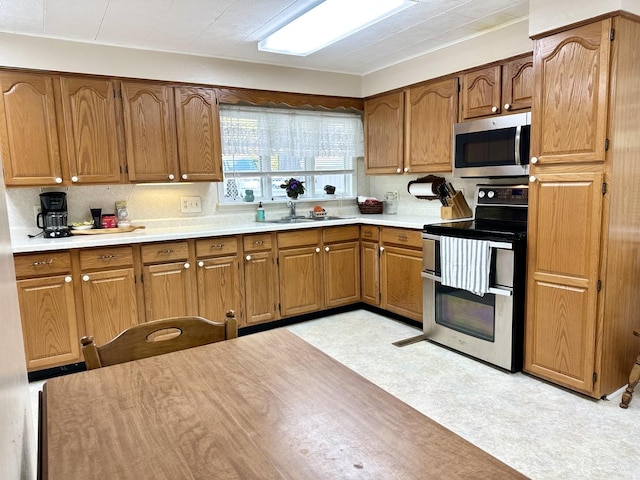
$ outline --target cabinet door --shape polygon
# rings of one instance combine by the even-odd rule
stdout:
[[[384,246],[380,258],[381,280],[381,308],[400,314],[417,321],[422,322],[422,292],[422,252],[418,250],[407,249],[393,246]]]
[[[369,304],[378,306],[380,302],[379,263],[379,247],[378,243],[368,242],[361,242],[361,295],[362,301]]]
[[[534,86],[533,61],[532,57],[525,58],[514,60],[503,65],[502,72],[503,77],[502,82],[502,107],[505,112],[513,112],[521,110],[529,110],[532,106]]]
[[[501,113],[501,66],[497,66],[489,67],[462,75],[462,80],[461,91],[462,95],[460,119],[464,120]]]
[[[60,77],[61,100],[64,117],[65,139],[69,172],[72,183],[119,183],[121,179],[121,162],[119,148],[119,134],[117,121],[116,84],[115,80],[77,77]]]
[[[179,179],[176,141],[173,91],[171,87],[161,85],[142,83],[123,82],[121,86],[123,107],[124,127],[128,175],[130,182],[165,182]]]
[[[17,281],[17,286],[25,349],[27,367],[29,371],[33,371],[80,361],[79,334],[74,303],[74,294],[71,276],[56,276],[21,280]]]
[[[180,87],[175,89],[176,116],[179,160],[182,180],[222,181],[222,165],[221,140],[218,103],[215,90],[210,88]]]
[[[360,299],[360,250],[358,241],[348,242],[325,245],[324,264],[324,273],[325,307],[333,307],[358,302]]]
[[[408,89],[406,93],[405,103],[406,107],[405,136],[406,151],[405,160],[409,172],[415,173],[420,172],[424,173],[447,172],[452,171],[452,144],[453,126],[457,119],[458,82],[455,78]]]
[[[595,370],[595,345],[600,239],[603,197],[602,192],[603,175],[599,173],[579,174],[539,174],[535,182],[530,183],[529,196],[528,271],[525,370],[554,382],[588,393],[593,389],[593,374]]]
[[[607,117],[610,45],[610,18],[537,40],[534,47],[535,87],[531,139],[531,156],[537,158],[537,165],[564,163],[604,162]]]
[[[245,257],[244,266],[246,314],[246,324],[250,325],[274,320],[278,319],[277,305],[278,301],[278,274],[274,256],[272,252],[253,252]]]
[[[145,301],[146,321],[150,321],[165,318],[180,316],[197,315],[197,303],[195,286],[192,279],[193,271],[189,262],[176,262],[153,265],[148,265],[143,268],[144,295]]]
[[[100,345],[110,340],[125,329],[138,323],[135,277],[133,268],[122,268],[124,269],[109,270],[83,274],[82,279],[82,293],[86,334],[93,336],[96,344]]]
[[[1,155],[6,185],[53,185],[62,183],[61,161],[57,127],[54,94],[52,77],[45,75],[9,72],[0,74],[0,90],[2,94],[0,109],[0,129]]]
[[[226,311],[233,309],[241,326],[243,326],[243,298],[241,291],[240,275],[238,257],[234,255],[198,260],[197,277],[199,315],[213,321],[219,322],[224,320]]]
[[[403,92],[396,92],[364,101],[364,123],[366,147],[366,174],[385,174],[402,173],[404,162],[403,154],[404,146],[404,107]]]
[[[282,250],[278,252],[280,285],[280,310],[282,317],[286,317],[321,310],[323,306],[323,300],[322,261],[320,247],[302,247]]]

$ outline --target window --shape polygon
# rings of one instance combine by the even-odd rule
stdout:
[[[305,193],[300,199],[323,197],[325,184],[336,186],[336,195],[355,196],[356,170],[356,157],[363,155],[363,129],[361,115],[349,113],[325,112],[272,108],[220,105],[224,181],[220,187],[220,203],[242,202],[247,190],[252,190],[256,201],[286,200],[286,192],[279,186],[288,178],[294,177],[304,182]]]

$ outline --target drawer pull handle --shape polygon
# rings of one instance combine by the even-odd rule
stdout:
[[[184,268],[187,269],[191,268],[190,267],[190,263],[189,262],[185,262],[184,264]]]
[[[171,173],[168,175],[168,179],[170,180],[174,180],[175,179],[175,175]]]
[[[385,248],[381,246],[379,249],[381,253],[382,252],[386,249]]]
[[[70,276],[66,276],[64,280],[65,280],[66,283],[68,283],[72,282],[72,277]]]
[[[316,253],[319,253],[320,252],[320,248],[318,247],[315,249]]]
[[[172,249],[166,249],[164,250],[160,250],[156,253],[159,255],[167,255],[172,253],[175,251]]]
[[[266,242],[263,240],[256,240],[255,242],[254,240],[254,245],[262,245]]]
[[[248,261],[251,261],[252,258],[251,255],[248,255],[244,258]]]
[[[182,174],[182,178],[183,180],[187,180],[188,179],[188,175],[186,174]]]
[[[33,267],[37,267],[45,265],[50,265],[54,263],[54,258],[49,258],[51,259],[39,261],[31,264]]]
[[[85,275],[87,274],[83,275],[82,280],[86,282],[89,281],[90,278],[89,275]]]
[[[60,184],[64,181],[63,180],[61,177],[56,177],[55,179],[55,183]]]
[[[74,175],[74,176],[71,177],[71,181],[74,183],[76,183],[80,180],[79,179],[78,177]]]
[[[204,263],[203,261],[199,261],[198,264],[199,267],[204,267]]]
[[[363,236],[367,237],[371,237],[372,236],[372,232],[370,231],[365,231],[363,234]]]
[[[408,237],[407,236],[403,234],[399,234],[397,238],[402,241],[407,241],[408,239]]]
[[[99,260],[109,260],[117,258],[117,255],[111,254],[107,254],[109,255],[103,255],[99,256]]]
[[[215,244],[211,245],[210,249],[220,249],[224,247],[224,244]]]
[[[326,252],[329,252],[330,251],[330,247],[328,246],[326,246],[325,249]]]

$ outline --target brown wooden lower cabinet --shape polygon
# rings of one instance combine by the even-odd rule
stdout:
[[[421,323],[423,310],[422,303],[422,241],[420,231],[392,228],[383,228],[381,235],[380,272],[381,296],[381,308],[407,317]]]
[[[138,311],[133,254],[133,248],[129,246],[120,247],[89,249],[79,251],[81,297],[84,322],[84,330],[87,335],[93,336],[96,343],[101,344],[110,340],[123,330],[138,323]]]
[[[360,255],[361,263],[360,267],[361,285],[361,300],[366,303],[376,306],[380,306],[380,247],[378,242],[379,238],[379,227],[371,226],[360,226]]]
[[[239,238],[234,236],[197,240],[196,247],[197,267],[196,271],[198,300],[198,315],[213,321],[222,321],[225,317],[226,310],[234,310],[240,326],[244,326],[244,300],[240,270],[240,263],[238,255],[238,249]]]
[[[242,238],[244,258],[243,263],[245,306],[245,325],[253,325],[279,319],[277,300],[279,295],[278,286],[278,271],[276,261],[274,233],[246,235]]]
[[[15,255],[15,265],[18,295],[22,325],[27,367],[30,372],[55,366],[79,362],[80,356],[78,319],[75,306],[71,254],[67,251],[58,251],[19,255]]]
[[[199,315],[218,322],[229,308],[235,310],[241,327],[245,327],[364,301],[421,321],[421,252],[414,243],[420,232],[402,229],[382,229],[380,241],[384,251],[381,257],[378,245],[379,227],[364,227],[364,238],[359,226],[354,225],[165,242],[14,255],[28,370],[35,371],[82,361],[78,340],[84,335],[92,335],[98,344],[106,342],[123,330],[136,323],[174,316]]]
[[[181,241],[144,245],[141,249],[143,268],[143,281],[146,321],[178,316],[198,315],[194,273],[189,257],[189,246],[187,241]]]
[[[288,317],[321,310],[323,306],[324,291],[322,254],[320,229],[311,229],[277,233],[278,251],[278,261],[280,285],[280,312],[282,317]]]

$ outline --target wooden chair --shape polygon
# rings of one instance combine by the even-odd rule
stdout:
[[[640,379],[640,354],[639,354],[631,370],[629,378],[629,383],[625,391],[622,396],[622,400],[620,404],[621,408],[627,409],[630,402],[631,401],[635,386],[637,385]],[[633,331],[633,335],[640,337],[640,329]]]
[[[87,369],[93,369],[140,359],[153,356],[203,345],[237,337],[237,321],[234,310],[226,312],[226,319],[222,322],[213,322],[201,317],[176,317],[147,322],[133,326],[123,331],[110,341],[100,346],[96,346],[92,336],[86,336],[81,339],[81,346]]]

